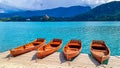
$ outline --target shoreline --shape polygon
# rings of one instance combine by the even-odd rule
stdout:
[[[83,53],[78,55],[75,59],[70,62],[66,61],[65,57],[64,57],[63,53],[59,52],[56,52],[42,59],[38,59],[36,63],[36,51],[32,51],[18,56],[16,57],[11,57],[13,58],[9,59],[9,51],[4,52],[0,53],[0,68],[119,68],[120,66],[120,56],[110,56],[110,58],[107,65],[101,65],[89,55],[87,54],[83,54]]]

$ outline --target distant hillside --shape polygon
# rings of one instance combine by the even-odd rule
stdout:
[[[71,19],[71,20],[78,21],[110,21],[119,20],[120,22],[120,1],[114,1],[109,3],[103,4],[94,8],[90,11],[86,13],[79,15],[78,15]]]
[[[0,14],[0,18],[1,18],[5,17],[3,18],[8,17],[19,16],[23,17],[27,17],[38,16],[42,16],[46,14],[53,17],[67,17],[76,16],[76,15],[84,13],[92,9],[88,6],[73,6],[71,7],[66,8],[62,7],[51,9],[44,10],[30,11],[21,12],[13,13],[4,13]]]

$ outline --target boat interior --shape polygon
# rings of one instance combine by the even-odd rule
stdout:
[[[36,42],[44,42],[45,39],[39,38],[37,38]]]
[[[50,44],[51,47],[58,47],[60,45],[58,44]]]
[[[19,50],[24,50],[25,48],[25,46],[20,46],[20,47],[12,49],[12,51]]]
[[[54,39],[50,42],[50,46],[53,47],[58,47],[62,42],[62,40],[60,39]]]
[[[70,40],[69,44],[70,43],[81,43],[81,41],[79,40]]]
[[[94,54],[95,53],[102,56],[105,55],[109,54],[109,52],[106,46],[103,45],[105,45],[104,41],[93,41],[92,43],[92,47],[91,47],[94,52],[95,50]]]
[[[53,39],[52,42],[57,42],[62,43],[62,40],[60,39]]]
[[[31,43],[35,46],[36,46],[40,44],[41,43]]]
[[[74,51],[78,51],[79,50],[81,46],[77,45],[79,46],[72,45],[70,45],[68,46],[70,50]]]

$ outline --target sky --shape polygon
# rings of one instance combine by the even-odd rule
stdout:
[[[120,0],[0,0],[0,4],[3,4],[15,7],[20,9],[33,10],[41,10],[55,8],[59,7],[63,7],[78,6],[89,6],[94,7],[98,5],[112,1],[120,1]]]

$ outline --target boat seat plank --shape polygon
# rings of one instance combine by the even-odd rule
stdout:
[[[27,44],[26,46],[25,44],[25,49],[30,48],[35,46],[31,44]]]

